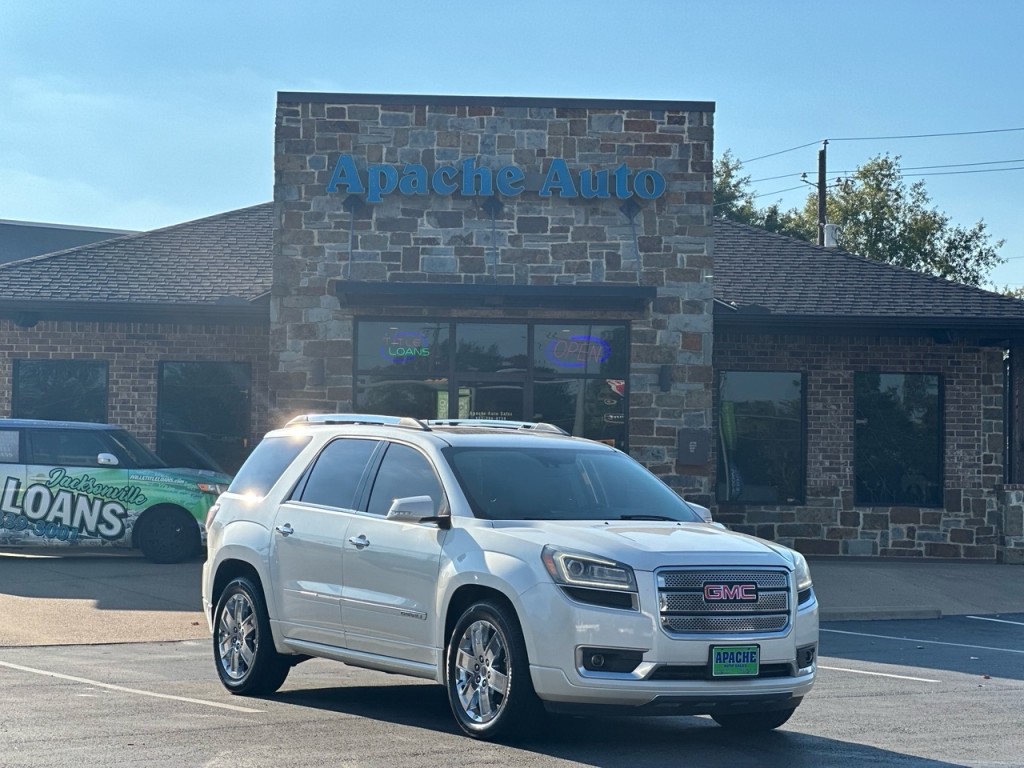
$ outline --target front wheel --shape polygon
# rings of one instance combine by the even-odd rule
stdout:
[[[154,563],[169,564],[183,562],[193,557],[200,548],[201,541],[198,523],[192,515],[180,507],[153,507],[139,518],[135,534],[135,544],[146,558]]]
[[[795,711],[795,708],[761,712],[722,714],[712,714],[712,719],[721,726],[730,730],[753,732],[758,731],[762,732],[776,729],[788,721]]]
[[[525,735],[540,712],[541,706],[532,685],[526,648],[516,617],[511,610],[497,603],[485,601],[473,605],[460,617],[449,640],[446,662],[446,684],[450,705],[459,727],[469,736],[486,740],[497,739],[512,734]]]
[[[266,606],[261,590],[247,577],[237,577],[224,588],[217,602],[213,640],[213,649],[217,672],[222,683],[231,693],[243,695],[259,695],[273,693],[284,683],[291,666],[287,657],[277,653],[273,643]]]

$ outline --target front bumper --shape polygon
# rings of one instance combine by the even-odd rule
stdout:
[[[539,585],[523,596],[523,625],[531,666],[531,676],[536,692],[550,710],[571,711],[578,707],[599,707],[618,712],[681,714],[704,714],[793,708],[812,690],[817,666],[805,656],[798,664],[798,649],[816,648],[818,640],[818,606],[814,597],[791,610],[791,619],[785,631],[769,633],[670,634],[662,629],[657,594],[652,578],[639,585],[639,611],[598,607],[572,601],[555,584]],[[712,645],[756,645],[760,648],[760,677],[712,678],[706,674]],[[581,649],[621,649],[632,654],[642,654],[640,663],[629,672],[607,672],[584,668]]]

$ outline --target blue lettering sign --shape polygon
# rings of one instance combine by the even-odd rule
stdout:
[[[430,353],[428,339],[422,334],[411,331],[399,331],[389,335],[380,349],[381,356],[392,363],[401,364],[422,357],[429,357]]]
[[[589,362],[600,364],[608,360],[611,354],[611,345],[605,340],[598,337],[586,335],[573,335],[569,339],[555,338],[548,342],[545,348],[545,358],[554,365],[563,368],[585,368]]]
[[[525,190],[526,172],[511,164],[497,169],[477,165],[477,158],[467,158],[457,166],[439,166],[431,172],[422,164],[408,163],[401,167],[401,174],[396,166],[382,163],[368,165],[364,174],[359,173],[353,155],[341,154],[335,164],[325,191],[365,196],[367,203],[381,203],[384,197],[397,191],[404,195],[452,195],[458,193],[467,197],[490,197],[496,193],[508,197],[520,196]],[[633,176],[628,166],[624,162],[612,170],[585,168],[574,172],[564,158],[552,158],[538,190],[539,197],[549,198],[555,195],[564,199],[627,199],[634,196],[647,200],[657,199],[665,193],[667,185],[664,176],[656,170],[642,169]]]

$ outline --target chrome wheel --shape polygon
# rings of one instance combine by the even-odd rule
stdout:
[[[236,592],[224,603],[218,618],[217,635],[218,658],[223,672],[233,681],[243,680],[249,673],[252,668],[259,642],[258,626],[254,607],[247,595],[241,592]]]
[[[261,587],[247,576],[239,576],[229,582],[221,593],[214,612],[215,626],[212,638],[213,652],[218,675],[223,685],[232,693],[244,695],[261,695],[274,692],[282,685],[297,657],[283,656],[275,648],[265,601]]]
[[[459,640],[454,662],[455,678],[454,682],[461,707],[467,718],[476,724],[486,724],[500,715],[507,697],[509,676],[507,643],[498,627],[486,620],[478,620],[468,626]]]

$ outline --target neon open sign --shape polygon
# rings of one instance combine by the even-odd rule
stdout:
[[[415,359],[429,357],[430,351],[428,340],[423,334],[412,331],[401,331],[390,334],[380,349],[381,356],[390,362],[399,364],[408,362]]]
[[[553,365],[564,368],[584,368],[589,363],[601,364],[609,359],[611,352],[611,345],[602,338],[586,335],[576,335],[568,338],[556,338],[548,342],[545,348],[545,358]]]

